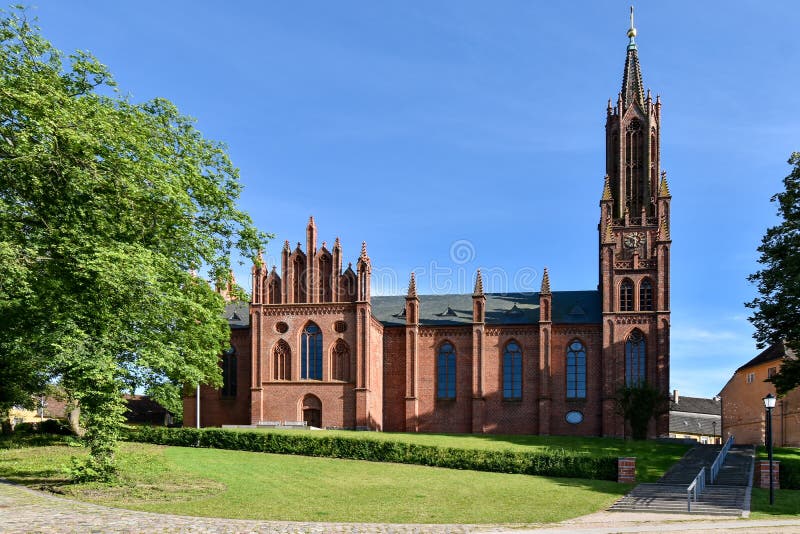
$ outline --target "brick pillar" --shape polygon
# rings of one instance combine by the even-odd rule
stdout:
[[[755,480],[757,487],[762,488],[769,489],[770,484],[769,475],[770,465],[768,460],[758,460],[756,463],[755,476],[756,480]],[[780,461],[773,460],[773,481],[774,489],[780,489],[779,478],[779,467]]]
[[[618,483],[636,483],[636,457],[618,457]]]

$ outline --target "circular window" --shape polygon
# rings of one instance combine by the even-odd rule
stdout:
[[[282,334],[287,332],[289,327],[287,323],[283,322],[278,322],[275,326],[275,328],[277,332]]]
[[[344,321],[336,321],[334,324],[334,328],[335,332],[340,333],[344,333],[347,329],[347,323]]]
[[[571,411],[566,414],[566,421],[571,424],[578,424],[582,422],[584,417],[582,412],[576,411]]]

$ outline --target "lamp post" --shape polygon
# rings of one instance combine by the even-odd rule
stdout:
[[[768,451],[769,467],[770,489],[770,504],[774,505],[774,493],[773,470],[773,450],[772,427],[772,410],[775,406],[776,402],[776,398],[770,393],[763,398],[763,400],[766,410],[766,444]]]

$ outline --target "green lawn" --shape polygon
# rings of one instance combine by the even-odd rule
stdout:
[[[533,523],[558,521],[604,509],[628,490],[629,486],[606,481],[550,478],[442,469],[427,467],[207,449],[167,447],[123,442],[120,455],[121,481],[115,485],[89,484],[69,485],[63,468],[72,456],[85,454],[85,449],[61,445],[0,450],[0,476],[30,487],[50,489],[71,498],[124,508],[165,513],[236,518],[315,521],[458,523]]]
[[[769,490],[765,489],[753,488],[751,502],[751,519],[772,519],[780,517],[790,517],[795,519],[800,518],[800,490],[775,490],[775,505],[769,505]]]
[[[273,430],[265,429],[258,431],[269,432],[307,432],[312,436],[344,436],[350,438],[406,442],[418,444],[444,447],[499,450],[512,450],[533,452],[550,448],[561,448],[601,456],[637,456],[637,481],[642,482],[654,482],[689,449],[688,445],[672,443],[658,443],[654,441],[637,441],[609,438],[517,435],[403,433],[379,432],[331,431]],[[238,429],[244,431],[253,429]]]
[[[800,490],[784,489],[775,491],[775,505],[769,505],[769,489],[752,488],[751,517],[760,519],[769,518],[774,518],[782,516],[796,518],[800,517]],[[790,462],[796,466],[800,464],[800,448],[774,448],[773,453],[774,459],[782,462]],[[757,451],[757,458],[767,460],[767,451],[762,445]]]

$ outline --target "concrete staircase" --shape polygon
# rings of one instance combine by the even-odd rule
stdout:
[[[705,490],[691,506],[690,513],[687,506],[687,488],[697,475],[701,468],[705,467],[710,478],[710,467],[722,446],[706,445],[698,445],[692,449],[656,483],[640,484],[611,507],[611,511],[661,512],[666,513],[685,513],[709,515],[740,516],[749,508],[750,484],[754,459],[754,448],[750,446],[734,446],[728,454],[715,484],[707,483]]]

